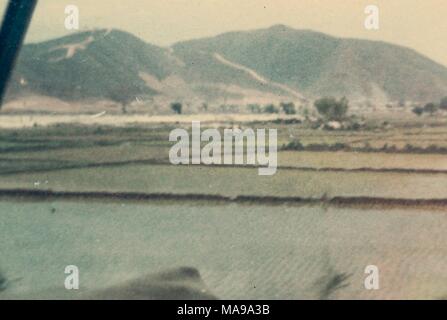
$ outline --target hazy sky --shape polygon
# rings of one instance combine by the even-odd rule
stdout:
[[[28,43],[70,33],[64,28],[65,6],[73,3],[80,8],[80,30],[95,28],[111,27],[126,30],[154,44],[166,46],[176,41],[214,35],[228,31],[254,29],[281,23],[300,29],[311,29],[342,37],[352,37],[386,41],[410,47],[447,66],[447,0],[228,0],[40,0],[27,39]],[[365,15],[364,10],[367,5],[377,5],[380,10],[380,29],[376,31],[366,30],[364,26]],[[6,0],[0,0],[1,7],[5,6]]]

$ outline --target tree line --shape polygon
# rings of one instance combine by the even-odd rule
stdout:
[[[412,109],[413,113],[414,113],[418,116],[420,116],[424,114],[424,113],[432,115],[438,111],[438,110],[442,110],[447,111],[447,96],[443,98],[442,98],[439,103],[430,102],[426,104],[422,107],[423,106],[417,106]]]

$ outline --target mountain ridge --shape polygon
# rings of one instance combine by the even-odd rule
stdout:
[[[420,102],[438,99],[447,94],[447,68],[410,48],[379,41],[334,37],[317,31],[296,29],[283,25],[275,25],[268,28],[245,31],[235,31],[223,33],[216,36],[177,42],[169,47],[160,47],[146,42],[127,32],[115,29],[101,29],[81,32],[47,41],[25,45],[21,53],[9,87],[7,99],[11,100],[32,94],[54,97],[67,101],[77,101],[85,99],[107,99],[123,104],[128,104],[135,100],[166,102],[172,100],[213,103],[244,104],[255,102],[274,102],[287,100],[301,102],[323,96],[345,96],[354,101],[369,101],[382,104],[392,101],[406,100]]]

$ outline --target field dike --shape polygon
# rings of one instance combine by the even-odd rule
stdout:
[[[48,160],[32,159],[32,161],[47,162],[54,162],[54,168],[31,168],[4,170],[0,170],[0,175],[10,175],[26,173],[32,173],[56,171],[62,170],[107,167],[116,167],[132,165],[146,165],[161,166],[172,165],[167,159],[149,159],[120,161],[93,163],[71,163],[67,161]],[[291,166],[278,166],[277,170],[289,170],[315,172],[361,172],[384,173],[398,173],[421,174],[431,174],[435,175],[440,174],[447,174],[447,170],[438,169],[394,168],[376,168],[366,167],[352,168],[330,167],[323,167],[319,168],[315,167]],[[262,167],[256,165],[238,165],[234,164],[230,165],[218,164],[210,164],[205,167],[228,168],[257,169]],[[0,159],[0,161],[17,161],[21,159]],[[190,165],[195,167],[202,166],[200,165]]]
[[[101,201],[126,201],[147,202],[151,201],[186,202],[196,202],[207,204],[226,204],[226,203],[266,205],[291,205],[295,206],[308,205],[320,205],[342,207],[356,207],[389,209],[392,208],[402,208],[417,209],[426,208],[447,211],[447,199],[413,199],[391,198],[369,197],[340,197],[340,196],[329,198],[282,197],[272,196],[239,196],[231,197],[222,195],[200,194],[147,193],[129,192],[73,192],[44,190],[22,189],[4,189],[0,191],[0,199],[17,200],[43,201],[54,200],[78,200]]]

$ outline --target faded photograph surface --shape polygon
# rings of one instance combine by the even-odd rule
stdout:
[[[31,15],[31,21],[6,86],[0,110],[0,299],[447,299],[447,41],[446,0],[330,0],[208,0],[97,0],[40,0]],[[7,41],[2,38],[0,60],[5,68]],[[9,1],[0,0],[0,15],[6,17]]]

